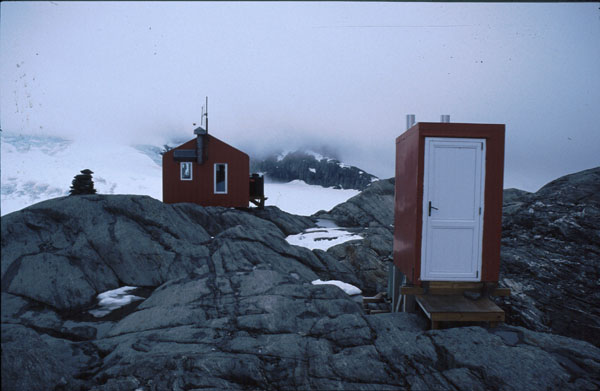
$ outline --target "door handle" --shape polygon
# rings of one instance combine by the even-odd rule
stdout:
[[[430,200],[428,204],[429,205],[428,210],[428,215],[431,216],[431,211],[432,209],[436,210],[440,210],[439,209],[433,206],[432,205],[431,201]]]

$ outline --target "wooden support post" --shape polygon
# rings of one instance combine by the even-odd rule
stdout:
[[[401,299],[400,292],[400,288],[404,275],[393,263],[392,268],[392,312],[398,312],[399,303]]]
[[[249,200],[252,204],[256,205],[259,209],[264,209],[265,204],[265,200],[269,199],[266,197],[259,197],[257,198],[250,198]]]
[[[403,309],[403,313],[404,312],[414,313],[416,308],[415,301],[415,296],[413,295],[404,295]]]

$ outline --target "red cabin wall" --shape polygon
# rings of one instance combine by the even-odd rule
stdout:
[[[482,138],[486,139],[486,160],[485,164],[486,176],[485,183],[482,256],[482,282],[496,282],[499,278],[502,217],[502,207],[505,136],[505,126],[494,124],[434,123],[418,123],[396,139],[396,161],[394,255],[394,262],[397,268],[405,274],[410,282],[420,285],[423,180],[424,166],[424,153],[425,137],[443,137]]]
[[[196,149],[196,139],[191,140],[163,154],[163,202],[168,203],[190,202],[205,206],[244,207],[248,207],[249,201],[249,156],[243,152],[210,135],[206,135],[206,145],[205,162],[201,165],[193,162],[192,181],[180,181],[180,162],[173,160],[173,150],[178,149]],[[214,163],[227,163],[228,167],[227,182],[227,194],[214,194]]]
[[[410,281],[414,281],[416,260],[420,255],[420,233],[416,228],[420,214],[419,210],[422,206],[420,200],[418,188],[422,190],[422,175],[419,176],[419,135],[418,128],[413,127],[396,139],[395,193],[395,203],[394,220],[395,224],[393,250],[395,264],[407,277]]]

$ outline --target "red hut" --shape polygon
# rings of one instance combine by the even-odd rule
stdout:
[[[249,177],[249,156],[245,153],[208,134],[206,130],[200,127],[194,131],[197,137],[163,154],[163,202],[168,203],[190,202],[205,206],[244,207],[248,207],[250,186]]]
[[[426,312],[430,310],[422,294],[434,292],[459,292],[472,289],[484,290],[492,285],[494,294],[508,294],[509,290],[496,289],[499,277],[505,130],[505,125],[452,123],[417,123],[396,139],[395,223],[393,252],[394,256],[393,290],[394,310],[398,310],[404,294],[405,310],[407,304],[406,300],[417,295],[417,301]],[[504,313],[497,307],[487,312],[488,318],[466,317],[462,311],[460,319],[504,320]],[[399,280],[403,280],[404,287],[398,290]],[[452,318],[442,318],[438,319],[458,320],[454,313]],[[440,300],[439,295],[427,300]]]

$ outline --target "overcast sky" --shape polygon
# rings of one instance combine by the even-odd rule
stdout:
[[[418,121],[439,122],[441,114],[451,114],[451,122],[506,123],[505,187],[516,187],[532,191],[561,175],[600,165],[600,11],[598,3],[562,4],[478,4],[338,2],[329,3],[273,2],[250,3],[166,2],[2,2],[1,7],[1,124],[3,131],[54,135],[72,138],[112,137],[118,142],[159,144],[172,139],[192,138],[193,123],[199,123],[204,96],[209,96],[209,131],[217,137],[251,154],[275,148],[293,148],[305,145],[324,146],[336,152],[341,159],[381,177],[392,177],[394,168],[395,138],[405,130],[406,114],[415,114]]]

